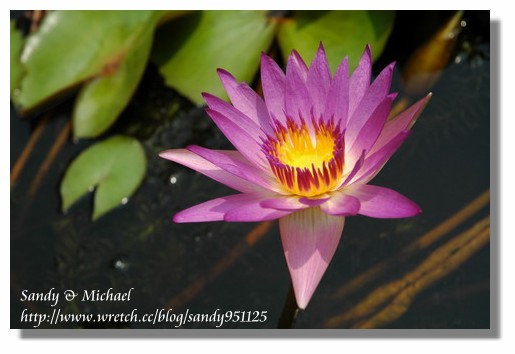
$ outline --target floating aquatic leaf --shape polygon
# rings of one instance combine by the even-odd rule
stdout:
[[[278,30],[278,37],[283,57],[287,58],[292,49],[296,49],[308,64],[313,58],[320,41],[324,43],[331,69],[335,71],[340,59],[345,56],[349,55],[349,66],[351,70],[356,66],[366,44],[370,44],[373,49],[373,59],[375,60],[382,52],[393,27],[394,11],[295,11],[292,17],[281,20]]]
[[[198,104],[203,102],[201,92],[207,91],[217,95],[226,96],[216,73],[216,69],[222,67],[230,72],[241,81],[251,82],[259,67],[259,52],[267,50],[273,39],[275,23],[267,18],[267,11],[197,11],[170,22],[157,31],[155,48],[152,54],[153,59],[158,65],[167,85],[176,88],[179,92]]]
[[[118,116],[128,103],[138,84],[145,68],[150,51],[153,38],[153,27],[147,26],[138,36],[134,38],[131,48],[117,66],[113,67],[114,73],[107,72],[103,75],[97,77],[86,84],[81,90],[74,108],[73,119],[73,131],[75,138],[82,138],[95,137],[102,133],[112,125]]]
[[[66,211],[82,196],[96,186],[93,215],[93,220],[97,219],[115,207],[125,202],[128,197],[132,195],[144,177],[146,166],[146,159],[144,151],[140,143],[134,138],[118,135],[97,143],[80,154],[71,164],[67,170],[60,187],[60,191],[62,199],[62,210]]]
[[[19,83],[20,78],[22,77],[24,69],[20,61],[20,56],[23,45],[23,38],[21,33],[15,27],[15,21],[11,19],[10,28],[10,91],[12,95],[14,89],[16,88]]]
[[[130,49],[135,37],[146,27],[155,25],[156,15],[153,11],[53,11],[46,15],[39,30],[28,37],[20,61],[25,65],[26,73],[22,80],[20,93],[16,98],[16,102],[23,110],[28,110],[41,103],[52,96],[79,83],[92,78],[114,66],[121,60]]]

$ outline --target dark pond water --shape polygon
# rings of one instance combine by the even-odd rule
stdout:
[[[51,315],[54,309],[49,302],[20,302],[21,293],[25,288],[32,292],[102,290],[127,291],[133,287],[130,302],[59,301],[56,307],[64,314],[129,313],[135,309],[141,315],[172,307],[174,314],[237,311],[267,311],[267,321],[260,323],[225,323],[223,328],[276,328],[289,290],[289,276],[284,258],[277,224],[227,223],[175,224],[170,219],[177,211],[215,197],[231,193],[228,188],[188,169],[158,158],[159,151],[195,144],[218,149],[231,149],[230,145],[203,111],[165,87],[155,68],[149,66],[137,94],[112,131],[136,136],[144,143],[149,165],[144,182],[128,203],[94,222],[90,221],[92,195],[85,197],[65,215],[59,212],[58,185],[71,160],[90,143],[67,141],[52,163],[35,194],[29,192],[40,167],[60,132],[70,118],[72,102],[69,98],[47,112],[23,120],[11,109],[11,169],[19,157],[39,119],[47,115],[50,119],[11,192],[11,328],[30,328],[33,324],[19,321],[24,310]],[[323,328],[327,320],[356,306],[377,288],[402,277],[416,268],[436,249],[490,213],[488,204],[435,243],[409,257],[398,257],[399,251],[439,224],[489,188],[490,124],[489,106],[490,74],[489,12],[465,12],[467,26],[462,30],[448,66],[432,89],[434,97],[414,128],[414,132],[373,182],[395,189],[419,203],[425,212],[413,219],[383,220],[361,217],[347,218],[341,244],[307,309],[298,315],[296,328]],[[446,276],[428,285],[416,296],[405,313],[397,319],[381,326],[388,328],[490,328],[490,247],[487,243]],[[436,31],[452,13],[441,12],[420,13],[399,12],[393,34],[383,55],[374,67],[375,72],[395,59],[402,68],[411,52]],[[336,296],[339,289],[374,265],[393,256],[395,265],[347,296]],[[81,323],[40,324],[42,328],[86,328],[91,327],[172,328],[177,323]],[[215,328],[214,323],[187,323],[183,328]],[[403,93],[398,71],[393,88]],[[340,328],[352,327],[356,322],[339,324]]]

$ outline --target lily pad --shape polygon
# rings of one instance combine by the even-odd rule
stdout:
[[[149,26],[154,27],[157,15],[152,11],[52,11],[46,15],[38,31],[28,37],[20,60],[26,69],[26,75],[22,78],[20,94],[15,97],[17,103],[24,110],[30,109],[56,94],[93,77],[117,64],[130,49],[135,37]]]
[[[62,200],[62,210],[66,211],[82,196],[96,187],[92,219],[95,220],[126,201],[135,191],[143,179],[146,168],[146,159],[144,151],[140,143],[134,138],[118,135],[93,145],[81,153],[71,164],[67,170],[61,184],[60,189]]]
[[[121,60],[118,66],[113,68],[113,72],[107,72],[88,82],[82,87],[75,105],[73,115],[73,132],[75,138],[85,138],[96,137],[108,129],[114,122],[123,109],[125,108],[137,87],[147,63],[153,38],[153,27],[146,27],[134,40],[130,49]]]
[[[381,54],[393,27],[394,17],[394,11],[295,11],[292,17],[281,20],[278,30],[278,38],[283,56],[287,58],[293,49],[297,50],[308,64],[313,58],[321,41],[324,45],[333,74],[339,63],[345,56],[349,55],[349,65],[352,70],[356,67],[367,43],[371,45],[374,61]]]
[[[156,45],[153,50],[152,57],[159,67],[160,72],[164,76],[166,84],[174,88],[197,104],[203,103],[201,92],[209,92],[222,97],[227,97],[216,73],[216,68],[225,68],[241,81],[249,82],[254,78],[259,66],[260,52],[267,50],[273,40],[276,23],[268,19],[266,11],[196,11],[168,23],[160,28],[156,34]]]
[[[22,65],[20,61],[20,56],[24,41],[21,32],[15,28],[15,21],[11,19],[10,26],[10,91],[12,95],[14,89],[16,89],[23,74],[24,70]]]

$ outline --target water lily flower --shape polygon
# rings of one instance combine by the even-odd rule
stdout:
[[[240,83],[227,71],[219,69],[218,74],[232,104],[207,93],[202,94],[208,106],[207,113],[236,149],[230,151],[212,150],[198,146],[163,151],[160,156],[193,169],[240,192],[235,194],[210,200],[177,213],[173,219],[176,223],[218,221],[251,222],[279,219],[280,233],[298,307],[304,309],[310,300],[334,254],[341,237],[346,217],[358,214],[378,218],[399,218],[415,216],[422,211],[417,204],[391,189],[368,184],[408,136],[412,126],[429,99],[428,95],[391,120],[387,120],[395,95],[389,92],[395,63],[388,65],[371,84],[371,48],[367,46],[355,71],[349,77],[347,56],[342,61],[332,77],[324,49],[321,44],[309,68],[295,50],[289,57],[285,73],[267,54],[261,56],[261,77],[264,100],[245,83]]]

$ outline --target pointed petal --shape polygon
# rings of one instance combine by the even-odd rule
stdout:
[[[173,149],[164,151],[159,154],[160,157],[176,162],[190,168],[211,178],[240,192],[255,192],[258,190],[262,190],[262,188],[246,180],[227,172],[203,158],[185,149]]]
[[[284,114],[285,106],[284,96],[285,94],[285,75],[273,59],[263,53],[261,56],[261,78],[264,98],[268,110],[272,118],[279,120],[283,125],[286,121],[286,118]]]
[[[384,128],[371,151],[371,153],[379,150],[393,139],[400,133],[405,130],[410,130],[416,120],[420,115],[431,98],[432,94],[430,93],[425,97],[414,104],[401,113],[391,120],[387,122]]]
[[[372,64],[371,47],[367,45],[357,67],[354,71],[350,79],[349,90],[350,88],[349,107],[349,116],[353,116],[352,115],[363,98],[370,84]]]
[[[259,202],[263,196],[252,194],[236,194],[214,199],[197,205],[184,210],[176,214],[173,219],[175,223],[200,222],[219,221],[223,221],[227,212],[235,208],[241,208],[253,203]]]
[[[270,120],[267,108],[262,98],[245,83],[238,84],[237,80],[228,72],[222,69],[218,69],[218,74],[223,85],[234,107],[252,120],[267,133],[271,133]],[[219,111],[218,109],[211,107]]]
[[[409,135],[410,133],[409,131],[405,131],[399,133],[396,137],[391,140],[379,150],[366,157],[365,161],[359,171],[350,182],[350,185],[354,183],[359,182],[364,184],[369,182],[382,168],[390,158],[398,149]]]
[[[264,171],[269,171],[269,166],[261,150],[260,144],[246,131],[239,125],[221,113],[208,108],[207,107],[206,112],[213,120],[218,127],[238,151],[249,161]]]
[[[313,113],[315,118],[317,119],[323,115],[328,92],[331,85],[331,74],[324,48],[321,42],[316,55],[310,67],[307,78],[307,87],[309,87],[309,93],[311,97],[311,101],[313,104]]]
[[[302,309],[306,308],[312,296],[331,260],[335,252],[342,234],[344,223],[344,217],[326,215],[318,207],[306,209],[293,213],[286,217],[281,218],[279,222],[282,242],[298,306]]]
[[[261,206],[265,208],[271,208],[279,210],[295,210],[304,209],[308,207],[308,205],[301,203],[298,196],[283,196],[279,197],[268,199],[261,201]]]
[[[381,133],[384,127],[391,109],[392,103],[396,96],[396,94],[391,94],[386,97],[377,107],[366,123],[361,129],[349,151],[349,153],[345,155],[350,157],[349,161],[352,163],[355,161],[351,157],[358,157],[362,151],[368,152],[374,145]]]
[[[354,165],[346,177],[340,185],[339,188],[348,184],[352,181],[354,177],[361,169],[364,163],[365,159],[365,152],[364,150],[358,160],[354,163]],[[347,171],[343,172],[346,173]]]
[[[242,128],[246,132],[256,141],[261,141],[261,137],[262,138],[266,137],[259,125],[251,119],[233,106],[221,99],[208,93],[202,93],[202,96],[208,105],[211,110],[218,112],[234,123]]]
[[[187,147],[187,149],[226,171],[234,175],[268,190],[277,191],[280,189],[275,178],[272,178],[264,172],[248,162],[238,151],[233,151],[213,150],[194,145]]]
[[[350,195],[354,196],[360,200],[360,209],[359,214],[371,217],[380,218],[398,218],[411,217],[419,214],[422,212],[420,208],[417,204],[395,191],[387,188],[371,185],[363,185],[354,185],[347,191]]]
[[[378,106],[386,97],[389,94],[393,73],[395,63],[393,63],[384,68],[368,89],[360,103],[354,112],[349,116],[351,117],[346,128],[346,135],[345,137],[348,143],[352,145],[363,126]]]
[[[326,202],[330,197],[328,195],[323,197],[317,198],[310,198],[295,196],[279,196],[275,198],[265,200],[261,202],[261,206],[268,208],[274,208],[280,210],[297,210],[304,209],[308,207],[313,207],[318,206]]]
[[[347,122],[349,111],[349,88],[348,65],[348,57],[345,57],[339,65],[333,80],[329,89],[325,103],[324,116],[325,119],[329,119],[334,118],[336,124],[341,123],[341,127],[345,128]]]
[[[227,210],[227,205],[225,204],[227,197],[223,197],[208,201],[197,205],[179,212],[173,216],[173,221],[176,223],[201,222],[222,221],[224,215]]]
[[[294,210],[280,210],[273,208],[267,208],[262,205],[262,200],[273,199],[273,196],[267,195],[261,195],[255,199],[232,209],[227,212],[224,217],[224,221],[235,222],[256,222],[273,220],[284,217],[292,213]]]
[[[309,127],[311,124],[311,120],[310,113],[312,105],[311,100],[306,83],[307,68],[305,68],[305,64],[297,53],[293,51],[288,60],[286,72],[285,109],[288,117],[292,119],[300,125],[302,117]]]
[[[333,193],[330,199],[325,203],[320,206],[323,212],[331,215],[348,216],[355,215],[359,212],[360,208],[360,203],[358,198],[348,195],[341,191]]]

